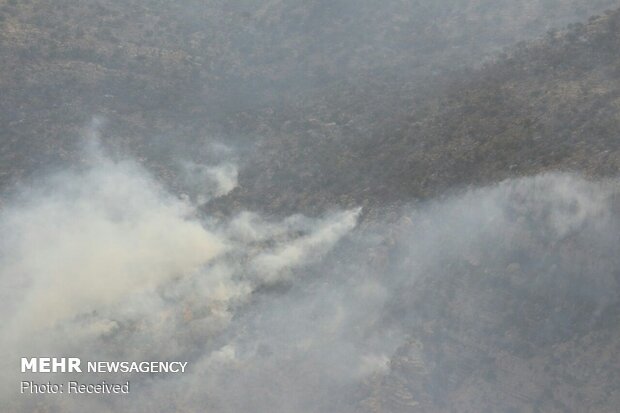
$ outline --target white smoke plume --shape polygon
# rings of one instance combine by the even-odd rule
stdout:
[[[187,161],[182,163],[181,170],[181,182],[184,188],[194,194],[195,202],[202,205],[211,199],[225,195],[231,191],[237,186],[238,172],[236,165],[229,163],[225,163],[215,166],[205,165]]]
[[[429,286],[441,281],[452,287],[464,274],[482,280],[505,277],[506,282],[527,285],[558,307],[567,296],[593,303],[592,322],[615,300],[616,281],[611,275],[618,264],[609,253],[617,220],[613,205],[617,188],[613,182],[591,183],[571,175],[548,175],[507,182],[420,207],[399,209],[397,220],[367,223],[356,230],[359,209],[328,213],[319,219],[295,215],[279,221],[246,211],[226,220],[213,218],[195,207],[197,199],[172,195],[133,160],[111,160],[95,149],[84,167],[70,169],[27,187],[0,212],[0,279],[1,287],[0,350],[5,354],[0,394],[9,411],[26,412],[43,405],[50,411],[100,413],[114,411],[149,412],[179,411],[254,412],[358,412],[371,393],[366,386],[389,382],[394,373],[392,361],[397,350],[426,330],[429,322],[441,323],[452,304]],[[122,398],[18,395],[18,383],[28,377],[18,373],[18,358],[37,355],[72,355],[88,360],[189,360],[188,373],[178,376],[132,377],[132,394]],[[586,277],[574,264],[580,259],[561,250],[564,243],[595,245],[602,253],[597,269]],[[230,191],[237,169],[225,167],[221,175],[208,167],[200,167],[212,197]],[[452,299],[462,305],[459,316],[474,319],[486,301],[478,298],[479,291],[460,287]],[[558,326],[539,326],[547,342],[560,333]],[[429,369],[421,351],[416,362],[422,372]],[[79,376],[80,381],[98,378]]]
[[[111,358],[158,359],[187,357],[193,346],[201,344],[205,359],[197,364],[207,366],[234,358],[234,346],[228,345],[210,355],[210,342],[225,332],[236,312],[267,279],[274,282],[284,268],[291,271],[327,253],[335,243],[355,226],[358,210],[328,215],[305,226],[304,234],[295,234],[289,227],[289,222],[268,224],[282,236],[277,241],[260,224],[246,228],[270,246],[244,243],[235,236],[238,217],[230,224],[209,225],[188,199],[171,195],[141,167],[131,160],[114,161],[107,158],[94,143],[93,136],[87,151],[88,165],[57,174],[24,190],[0,215],[0,226],[4,235],[1,248],[0,282],[4,293],[0,323],[5,364],[4,371],[15,371],[13,363],[21,355],[78,352],[90,357],[95,354]],[[200,168],[216,196],[226,193],[236,184],[236,167],[226,166]],[[11,373],[3,383],[3,397],[13,394],[15,375]],[[272,262],[259,269],[254,262]],[[18,410],[23,408],[18,400],[12,400]]]

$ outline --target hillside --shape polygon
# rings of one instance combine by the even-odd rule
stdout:
[[[374,1],[203,1],[173,2],[157,0],[0,0],[0,226],[8,235],[0,245],[0,275],[3,311],[12,303],[28,317],[47,316],[48,307],[30,308],[28,284],[14,275],[31,274],[35,290],[56,292],[46,303],[69,314],[57,330],[23,342],[63,349],[60,334],[75,333],[74,349],[92,347],[111,357],[187,357],[196,368],[185,382],[143,379],[145,396],[127,399],[140,409],[189,411],[412,412],[615,412],[620,401],[620,328],[620,264],[616,253],[620,223],[620,139],[620,12],[617,1],[533,0],[513,2],[451,0],[446,2],[387,0],[380,9]],[[13,397],[10,405],[49,411],[82,411],[72,402],[41,404]],[[199,171],[193,184],[208,202],[188,191],[187,164]],[[121,411],[122,402],[96,403],[91,411]],[[238,182],[213,166],[234,164],[239,166]],[[74,277],[86,298],[62,295]],[[21,318],[0,323],[21,340]],[[94,155],[83,149],[87,140],[99,140],[103,149]],[[210,181],[226,181],[212,190]]]
[[[340,86],[316,103],[300,104],[294,114],[289,108],[271,119],[263,114],[255,115],[265,137],[261,152],[242,180],[239,197],[256,201],[267,194],[276,204],[292,208],[320,208],[328,200],[345,205],[364,203],[375,206],[387,200],[404,201],[414,198],[424,199],[463,185],[477,185],[500,181],[508,177],[528,175],[554,170],[582,172],[589,176],[612,176],[617,172],[620,161],[616,134],[618,129],[618,55],[615,51],[619,43],[618,33],[619,13],[615,12],[591,19],[585,24],[574,24],[564,31],[553,31],[540,40],[515,46],[480,70],[452,76],[447,83],[427,83],[425,88],[386,80],[372,82],[363,87]],[[325,185],[331,175],[341,177]]]
[[[94,115],[108,119],[105,138],[161,165],[161,146],[168,148],[180,141],[185,145],[199,145],[210,136],[218,136],[235,146],[238,141],[264,143],[297,138],[308,129],[301,119],[332,125],[329,135],[367,135],[383,128],[383,124],[405,128],[409,120],[400,118],[413,110],[411,99],[427,102],[424,96],[436,94],[435,86],[445,85],[454,74],[476,66],[503,47],[612,7],[616,3],[610,0],[582,3],[576,0],[528,1],[520,6],[509,4],[498,6],[492,1],[469,2],[454,0],[440,7],[431,2],[386,1],[378,14],[374,2],[347,2],[249,1],[234,5],[221,1],[173,3],[153,0],[91,0],[83,2],[30,0],[22,2],[3,0],[0,6],[0,73],[2,140],[0,181],[5,185],[34,171],[38,166],[76,160],[75,143]]]

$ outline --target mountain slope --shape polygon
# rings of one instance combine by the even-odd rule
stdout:
[[[1,93],[0,185],[5,186],[43,165],[79,161],[76,143],[93,115],[109,119],[104,134],[107,140],[141,157],[146,156],[155,165],[162,164],[162,141],[165,147],[194,145],[193,152],[216,134],[237,145],[236,130],[250,137],[250,141],[293,139],[308,128],[295,121],[301,112],[328,125],[334,116],[337,126],[319,134],[366,134],[395,122],[404,128],[402,116],[413,110],[409,101],[437,93],[426,84],[443,85],[452,77],[451,72],[476,66],[502,47],[616,5],[617,1],[528,0],[520,4],[455,0],[438,6],[435,2],[391,0],[382,4],[380,10],[373,1],[245,1],[234,5],[224,1],[171,3],[156,0],[22,1],[3,0],[0,4],[0,89]],[[243,113],[256,110],[284,116],[263,116],[255,123]],[[342,151],[343,167],[349,164],[346,151]],[[400,95],[404,105],[389,104]],[[278,123],[265,130],[266,119]],[[290,127],[278,130],[286,121]]]
[[[427,83],[426,89],[385,79],[372,82],[366,89],[343,86],[318,102],[298,106],[296,113],[270,117],[260,114],[255,117],[267,138],[253,165],[241,177],[242,185],[238,197],[256,201],[265,194],[277,207],[322,209],[325,202],[377,205],[387,200],[396,201],[434,196],[451,188],[495,182],[513,176],[528,175],[551,170],[579,171],[591,176],[608,176],[616,173],[620,164],[620,155],[617,137],[620,90],[618,84],[620,57],[618,53],[620,13],[616,11],[591,20],[586,24],[575,24],[563,32],[552,32],[539,41],[520,44],[480,70],[454,76],[446,83]],[[339,176],[339,181],[330,180],[330,176]]]

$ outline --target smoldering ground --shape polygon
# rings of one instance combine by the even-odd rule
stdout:
[[[298,215],[271,221],[249,211],[224,220],[196,208],[194,201],[223,194],[230,189],[234,168],[226,163],[187,168],[194,194],[180,198],[170,193],[132,159],[112,160],[96,150],[86,166],[69,169],[24,188],[1,212],[2,352],[2,399],[12,412],[31,411],[37,405],[46,411],[83,412],[131,411],[136,412],[192,411],[241,412],[358,412],[381,404],[393,389],[383,386],[400,373],[392,360],[414,339],[423,343],[414,372],[429,384],[412,398],[423,398],[429,387],[438,399],[453,385],[445,379],[448,361],[442,364],[429,352],[433,345],[441,345],[441,332],[476,336],[480,343],[492,343],[523,357],[532,357],[549,346],[605,322],[606,311],[618,303],[617,274],[620,266],[614,250],[618,241],[617,183],[589,182],[572,175],[547,175],[509,181],[420,206],[388,211],[394,219],[358,223],[359,210],[329,211],[317,219]],[[121,397],[20,396],[18,358],[33,355],[68,355],[89,360],[189,360],[188,373],[174,376],[132,376],[132,394]],[[537,303],[543,316],[527,324],[529,306]],[[221,167],[229,173],[211,173]]]

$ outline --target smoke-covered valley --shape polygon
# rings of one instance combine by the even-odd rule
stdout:
[[[7,203],[0,216],[3,237],[1,267],[3,372],[11,372],[20,355],[69,354],[95,360],[189,360],[188,373],[181,376],[131,376],[134,395],[118,397],[17,396],[14,383],[21,374],[3,374],[2,396],[10,411],[32,411],[43,404],[48,411],[201,411],[240,412],[409,411],[419,409],[472,411],[507,379],[528,386],[521,392],[544,407],[550,402],[541,396],[553,388],[557,365],[536,366],[536,360],[547,357],[572,357],[558,353],[557,346],[583,336],[607,333],[613,326],[613,315],[618,307],[618,186],[615,181],[590,182],[573,175],[553,174],[511,180],[418,205],[387,209],[382,220],[360,221],[360,209],[327,212],[317,219],[297,215],[270,220],[248,210],[231,217],[214,216],[195,202],[230,191],[231,178],[214,164],[191,168],[204,193],[172,194],[133,159],[108,155],[91,138],[83,150],[84,164],[27,184]],[[572,372],[575,382],[589,384],[612,373],[614,367],[594,365]],[[520,369],[531,369],[528,379],[509,377],[503,364],[510,356],[522,362]],[[610,407],[620,398],[613,379],[600,389]],[[461,409],[446,396],[465,387],[470,407]],[[514,405],[509,394],[494,403],[504,410]],[[394,394],[393,384],[406,380],[408,387]],[[224,160],[224,171],[233,168]]]
[[[0,0],[0,407],[9,412],[378,412],[615,412],[620,402],[619,263],[616,252],[619,239],[620,101],[620,12],[617,1],[547,0],[500,1],[229,1]],[[20,374],[20,357],[79,357],[83,360],[187,360],[185,374]],[[20,395],[19,381],[122,381],[133,383],[130,395]]]

